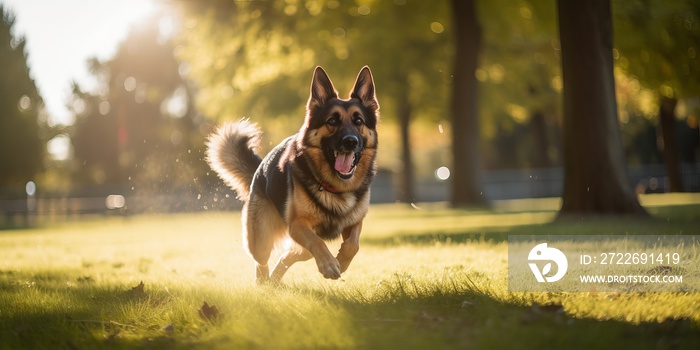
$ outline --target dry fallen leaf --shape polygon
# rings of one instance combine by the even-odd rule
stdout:
[[[203,305],[198,311],[201,318],[208,321],[213,321],[217,319],[219,315],[219,311],[216,306],[211,306],[205,301]]]
[[[142,280],[138,285],[130,289],[130,292],[136,294],[141,294],[145,293],[144,288],[145,286]]]
[[[90,276],[82,276],[77,278],[77,282],[84,283],[94,282],[94,279]]]

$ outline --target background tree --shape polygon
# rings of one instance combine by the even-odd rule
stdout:
[[[308,92],[309,75],[315,65],[324,65],[339,88],[348,85],[359,67],[369,63],[375,76],[382,106],[382,151],[379,158],[380,167],[394,169],[402,200],[410,202],[415,195],[411,185],[418,176],[421,182],[435,181],[424,165],[444,165],[452,158],[452,190],[471,194],[450,194],[455,205],[473,204],[484,200],[478,177],[479,169],[545,168],[561,164],[561,95],[562,87],[561,56],[555,1],[438,1],[429,3],[409,0],[383,1],[347,1],[185,2],[180,5],[184,9],[183,30],[177,52],[189,65],[189,71],[199,87],[198,104],[211,119],[250,117],[261,123],[270,146],[296,129]],[[436,128],[438,122],[454,135],[454,143],[445,141],[431,149],[435,142],[424,126]],[[410,128],[421,128],[419,133],[409,133]]]
[[[545,168],[560,165],[561,89],[561,59],[554,1],[516,2],[500,0],[479,1],[479,18],[489,18],[482,23],[483,41],[480,63],[475,75],[479,83],[479,107],[481,136],[486,143],[483,154],[486,159],[484,167],[488,169]]]
[[[452,142],[453,170],[454,174],[451,191],[451,203],[455,206],[478,204],[485,202],[480,185],[479,128],[477,110],[477,81],[474,74],[478,66],[478,60],[481,44],[481,29],[477,19],[475,2],[471,0],[464,1],[458,0],[452,0],[452,9],[455,40],[455,52],[453,73],[454,79],[452,85],[452,121],[453,133]]]
[[[75,125],[71,126],[72,132],[71,140],[74,150],[73,154],[75,166],[73,177],[75,182],[79,184],[108,184],[113,185],[122,183],[124,180],[119,161],[119,152],[118,127],[117,118],[110,114],[111,103],[98,94],[84,91],[74,82],[69,110],[77,116]],[[92,60],[93,69],[99,67],[99,61]]]
[[[357,32],[356,36],[349,37],[347,41],[348,53],[347,62],[355,62],[351,66],[368,64],[372,69],[384,100],[382,112],[384,117],[398,123],[400,147],[398,151],[401,165],[398,169],[399,191],[399,200],[406,203],[416,202],[415,181],[415,173],[411,125],[418,117],[434,122],[442,121],[449,96],[449,66],[452,49],[451,33],[445,31],[445,26],[450,23],[448,4],[442,1],[429,2],[417,1],[394,2],[380,1],[372,4],[365,9],[358,7],[357,11],[366,14],[358,16],[342,16],[342,22],[349,33]]]
[[[44,144],[41,135],[40,118],[43,112],[43,102],[38,92],[27,65],[27,55],[25,51],[25,39],[15,37],[12,29],[15,17],[0,5],[0,165],[2,169],[0,173],[0,186],[23,186],[28,181],[34,179],[37,173],[43,169]]]
[[[145,192],[167,193],[175,190],[181,191],[203,177],[207,169],[203,159],[204,134],[200,128],[202,122],[192,105],[191,89],[180,73],[185,69],[174,56],[171,38],[163,36],[159,29],[159,18],[135,28],[118,48],[114,57],[103,62],[95,59],[90,62],[90,68],[98,81],[99,88],[93,92],[86,92],[76,85],[70,105],[77,116],[71,137],[75,151],[76,176],[79,182],[90,184],[130,184],[136,191]]]
[[[259,2],[211,2],[183,3],[185,13],[182,56],[191,66],[191,74],[200,86],[199,104],[206,115],[215,118],[235,119],[244,116],[254,116],[262,125],[272,143],[297,129],[305,101],[308,97],[308,83],[314,65],[325,66],[337,87],[350,86],[360,67],[367,64],[371,67],[377,85],[383,121],[399,122],[399,148],[391,142],[382,142],[382,154],[392,154],[395,147],[400,160],[391,168],[398,169],[400,199],[406,202],[414,201],[414,173],[409,128],[416,115],[430,115],[433,121],[442,120],[445,110],[449,72],[450,45],[449,36],[444,31],[449,15],[446,2],[402,1],[382,1],[346,2],[330,1],[286,2],[281,1]],[[266,124],[274,120],[274,129]]]
[[[485,197],[480,187],[479,169],[545,168],[558,164],[561,75],[554,1],[520,2],[493,0],[489,1],[452,1],[453,26],[455,33],[455,50],[452,110],[454,129],[452,148],[454,179],[451,197],[454,205],[482,203]]]
[[[561,41],[563,78],[563,99],[564,177],[563,204],[559,215],[604,214],[645,214],[644,209],[640,205],[628,182],[618,119],[612,57],[612,29],[610,0],[574,1],[558,0],[558,11]]]
[[[676,107],[680,99],[697,97],[700,93],[700,61],[697,57],[697,50],[700,50],[700,5],[697,1],[675,0],[660,2],[644,0],[640,1],[617,1],[613,3],[613,12],[615,16],[616,48],[616,65],[624,72],[647,88],[657,93],[658,116],[662,142],[659,143],[663,157],[669,182],[668,191],[683,191],[683,185],[680,170],[678,143],[676,137]]]

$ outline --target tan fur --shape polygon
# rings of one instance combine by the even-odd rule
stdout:
[[[342,126],[331,127],[326,125],[318,129],[309,130],[302,134],[300,132],[297,142],[299,148],[303,147],[314,163],[314,167],[320,170],[320,176],[331,185],[343,191],[351,191],[358,187],[364,179],[363,177],[355,177],[349,181],[338,179],[330,165],[325,161],[322,150],[320,146],[322,139],[331,135]],[[363,174],[375,169],[373,159],[375,158],[377,145],[376,134],[369,128],[362,126],[360,129],[361,134],[368,142],[358,163],[356,172]],[[352,114],[360,111],[356,107],[352,107],[347,110],[339,107],[332,108],[330,113],[338,113],[343,126],[352,125]]]
[[[248,121],[247,119],[243,119],[237,122],[227,122],[218,127],[209,137],[206,144],[207,148],[206,160],[210,166],[226,184],[233,188],[237,192],[239,199],[245,200],[249,195],[249,186],[252,180],[252,176],[258,164],[252,166],[245,157],[247,154],[242,150],[249,150],[256,154],[260,145],[261,132],[257,125]]]
[[[242,213],[243,229],[243,243],[246,250],[256,262],[256,280],[261,281],[266,280],[269,274],[267,266],[273,248],[283,240],[286,234],[287,226],[271,202],[253,193],[248,201],[245,205]],[[248,215],[252,212],[255,215]]]

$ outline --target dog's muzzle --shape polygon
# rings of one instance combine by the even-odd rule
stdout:
[[[354,135],[346,135],[341,140],[338,150],[334,150],[334,168],[337,172],[339,177],[345,180],[349,179],[353,176],[357,162],[359,159],[360,151],[359,149],[360,141],[358,137]]]

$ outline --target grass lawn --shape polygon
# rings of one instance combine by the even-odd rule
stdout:
[[[252,261],[241,248],[239,213],[220,212],[126,217],[93,217],[39,228],[0,231],[0,348],[60,349],[127,348],[271,348],[461,348],[700,349],[700,293],[510,293],[507,286],[507,234],[686,234],[700,235],[700,195],[658,195],[641,198],[655,218],[647,220],[606,219],[554,222],[558,201],[553,199],[497,202],[493,211],[455,210],[435,204],[413,208],[396,205],[374,205],[364,226],[360,252],[340,281],[324,281],[311,261],[293,266],[280,287],[254,287]]]

